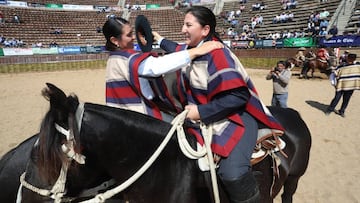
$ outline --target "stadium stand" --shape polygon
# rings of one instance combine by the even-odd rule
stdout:
[[[40,42],[46,47],[54,41],[61,46],[82,45],[80,46],[92,45],[99,46],[105,43],[102,33],[95,30],[102,26],[110,12],[86,11],[76,11],[56,9],[36,8],[28,8],[12,7],[0,5],[0,10],[5,15],[5,20],[10,21],[11,16],[15,13],[20,16],[22,22],[20,24],[12,23],[6,23],[1,28],[0,34],[8,38],[13,38],[22,39],[29,46]],[[257,2],[257,0],[250,0],[245,4],[246,8],[241,14],[238,21],[250,25],[250,19],[255,15],[260,13],[263,17],[263,23],[254,28],[258,38],[266,38],[269,33],[288,31],[305,31],[307,27],[307,21],[312,11],[320,11],[325,8],[330,12],[329,19],[333,15],[341,0],[329,0],[325,2],[302,0],[298,0],[298,6],[289,10],[295,15],[293,20],[290,22],[274,24],[272,20],[275,14],[280,14],[283,10],[279,1],[267,0],[262,0],[267,7],[263,10],[252,10],[251,6]],[[168,39],[176,41],[182,41],[181,27],[183,23],[184,13],[185,8],[179,8],[169,5],[178,3],[168,0],[147,0],[143,1],[133,0],[128,0],[116,1],[112,0],[92,1],[79,0],[75,1],[62,0],[55,3],[69,3],[81,5],[98,4],[113,6],[119,5],[121,9],[126,3],[133,4],[157,4],[161,5],[159,9],[114,11],[117,16],[124,16],[133,24],[137,15],[141,14],[147,16],[153,29]],[[231,0],[223,2],[222,12],[225,12],[238,9],[240,5],[238,0],[234,1]],[[359,2],[356,9],[354,9],[352,18],[354,21],[349,21],[348,30],[355,30],[354,26],[357,25],[359,13]],[[226,22],[218,14],[218,32],[223,33],[231,26]],[[63,32],[63,34],[50,34],[51,30],[59,27]],[[202,4],[212,9],[216,6],[212,3],[207,3]],[[44,4],[53,2],[44,0],[39,2]]]
[[[259,1],[255,0],[250,0],[245,4],[246,8],[242,13],[239,18],[239,22],[250,25],[251,23],[251,18],[257,14],[261,14],[263,17],[263,24],[255,28],[256,33],[259,38],[266,38],[269,33],[281,32],[287,30],[292,32],[297,31],[306,31],[308,19],[312,11],[320,11],[325,8],[329,11],[330,14],[328,18],[330,19],[341,1],[342,0],[329,0],[325,2],[302,0],[298,0],[298,5],[294,8],[286,10],[283,10],[279,0],[275,4],[273,0],[264,0],[266,7],[264,10],[258,10],[254,11],[251,9],[253,4]],[[295,14],[292,22],[274,24],[272,21],[275,15],[290,11]],[[224,3],[223,11],[229,11],[238,9],[240,5],[238,1],[228,1]],[[225,23],[219,17],[218,23],[227,29],[230,25]]]
[[[110,13],[91,11],[75,11],[46,9],[24,8],[19,8],[0,6],[1,10],[7,18],[5,19],[10,22],[10,17],[15,13],[20,16],[21,23],[19,24],[8,22],[3,26],[0,33],[6,37],[11,38],[22,39],[28,46],[40,42],[46,47],[53,41],[62,46],[77,45],[104,45],[105,42],[102,33],[96,32],[96,27],[102,26],[106,19],[106,15]],[[61,34],[50,34],[52,30],[60,27],[63,33]],[[117,15],[121,15],[122,13],[118,11]]]
[[[119,0],[52,0],[54,1],[48,0],[36,0],[36,3],[45,4],[68,4],[85,5],[95,5],[110,6],[114,6],[118,4]]]
[[[357,1],[354,10],[352,12],[351,16],[345,28],[345,32],[347,32],[349,34],[359,34],[360,36],[360,1]]]
[[[185,38],[183,38],[183,34],[181,34],[181,27],[183,23],[184,15],[181,11],[174,9],[162,9],[158,10],[140,10],[132,11],[130,14],[129,21],[133,26],[137,15],[143,15],[147,17],[151,26],[152,30],[156,31],[161,35],[171,40],[176,41],[181,41]]]

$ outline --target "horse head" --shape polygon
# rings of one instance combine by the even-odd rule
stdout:
[[[79,134],[75,120],[75,113],[79,103],[78,98],[74,95],[69,96],[67,97],[64,92],[52,84],[46,83],[47,87],[42,90],[42,94],[46,99],[50,101],[50,108],[42,122],[39,135],[39,142],[37,154],[37,164],[39,171],[39,173],[45,182],[49,183],[53,183],[59,175],[59,171],[67,157],[61,147],[66,141],[66,137],[56,129],[56,125],[60,126],[64,129],[66,129],[74,135],[76,145],[74,147],[77,152],[79,149]]]

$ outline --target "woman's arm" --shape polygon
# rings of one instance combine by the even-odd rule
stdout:
[[[237,89],[225,92],[225,93],[216,96],[213,100],[206,104],[200,105],[188,105],[184,108],[189,110],[187,117],[193,120],[200,120],[206,124],[212,123],[220,120],[225,118],[234,113],[244,110],[247,103],[250,97],[250,93],[246,87],[242,87]]]
[[[194,58],[208,53],[215,49],[224,48],[224,46],[222,43],[215,41],[209,41],[202,44],[201,46],[186,50],[165,55],[160,57],[156,57],[150,56],[144,60],[140,63],[138,72],[140,76],[157,77],[163,74],[176,71],[177,70],[191,62]]]

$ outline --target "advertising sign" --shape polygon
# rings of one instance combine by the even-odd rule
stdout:
[[[346,36],[336,36],[326,39],[327,38],[322,38],[319,40],[319,44],[320,46],[331,47],[359,47],[360,45],[360,36],[356,35],[348,35]]]
[[[287,38],[283,39],[283,43],[284,47],[311,47],[316,46],[316,40],[314,38],[308,37],[304,37],[300,38]]]

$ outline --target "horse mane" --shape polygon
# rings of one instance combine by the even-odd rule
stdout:
[[[42,94],[46,99],[50,101],[50,109],[46,114],[41,124],[39,136],[39,143],[37,153],[36,155],[37,159],[36,161],[40,176],[43,180],[49,184],[54,183],[58,177],[62,165],[68,158],[62,150],[61,145],[66,141],[66,137],[57,131],[55,127],[55,123],[68,130],[74,135],[75,143],[75,151],[79,151],[80,145],[79,133],[78,130],[75,115],[76,110],[79,104],[77,96],[75,95],[66,96],[63,91],[50,83],[46,83],[47,87],[42,90]]]

